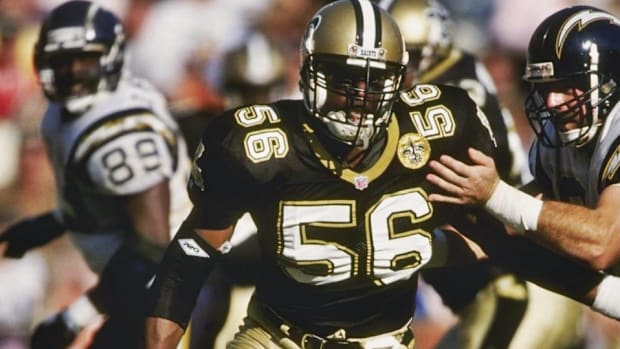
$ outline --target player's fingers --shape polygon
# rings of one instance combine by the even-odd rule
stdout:
[[[429,194],[429,197],[428,197],[431,202],[439,203],[458,204],[464,204],[463,200],[453,197],[435,193]]]
[[[474,148],[469,148],[468,151],[470,157],[474,163],[479,164],[485,166],[493,166],[494,168],[494,162],[493,158],[478,150]]]
[[[450,164],[444,164],[443,161],[441,162],[433,160],[429,163],[429,167],[433,170],[433,172],[444,180],[458,186],[462,186],[464,178],[451,168]]]
[[[441,155],[439,160],[441,164],[442,164],[448,168],[460,177],[468,177],[470,174],[469,166],[462,162],[448,155]]]
[[[463,192],[462,188],[448,181],[441,177],[434,174],[429,174],[425,177],[428,181],[444,191],[453,195],[459,197],[461,196]]]

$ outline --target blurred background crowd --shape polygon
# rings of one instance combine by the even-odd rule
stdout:
[[[133,73],[149,80],[167,95],[173,112],[187,136],[191,147],[202,127],[223,109],[238,102],[243,91],[235,87],[238,79],[246,79],[258,86],[268,83],[278,87],[264,92],[271,94],[263,98],[297,97],[298,91],[298,44],[308,17],[328,1],[310,0],[98,0],[102,5],[116,13],[124,22],[129,45],[128,67]],[[57,0],[0,0],[0,230],[18,218],[47,210],[55,205],[53,178],[39,135],[39,125],[46,102],[37,83],[32,64],[32,49],[41,19],[46,12],[63,1]],[[527,150],[533,138],[523,112],[525,86],[521,80],[529,37],[533,30],[546,16],[565,6],[586,3],[620,15],[620,2],[616,0],[518,0],[442,0],[454,19],[454,41],[456,45],[480,57],[493,77],[500,101],[512,112],[518,134]],[[67,238],[63,237],[52,244],[29,253],[21,260],[0,259],[0,349],[24,348],[8,338],[25,337],[36,322],[67,305],[94,283],[95,279]],[[424,303],[419,309],[416,337],[419,349],[430,348],[456,320],[436,296],[425,290]],[[620,348],[620,326],[588,313],[582,324],[587,330],[587,348]],[[236,50],[242,43],[249,54]],[[259,55],[260,50],[267,50],[268,55]]]

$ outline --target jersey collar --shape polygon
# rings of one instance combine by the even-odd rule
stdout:
[[[383,151],[375,163],[363,171],[359,172],[345,167],[326,150],[320,142],[314,130],[306,123],[303,124],[304,131],[308,138],[311,147],[315,155],[323,167],[342,179],[352,184],[358,189],[363,190],[369,184],[385,172],[397,150],[399,131],[398,121],[393,113],[387,129],[387,139]]]

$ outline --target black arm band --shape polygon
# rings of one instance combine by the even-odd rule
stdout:
[[[217,261],[221,256],[221,252],[211,246],[190,228],[184,224],[171,242],[158,269],[153,285],[149,291],[149,309],[148,316],[164,318],[174,322],[183,328],[187,326],[201,288]]]
[[[47,213],[21,221],[9,227],[0,240],[5,240],[10,242],[5,254],[7,257],[20,258],[23,254],[29,250],[46,244],[52,240],[62,235],[65,231],[65,225],[55,216],[54,212],[47,212]]]
[[[144,297],[146,288],[156,271],[157,266],[163,256],[165,248],[135,236],[127,239],[117,250],[107,263],[99,278],[98,284],[89,293],[89,297],[99,311],[111,315],[122,314],[128,310],[138,308],[138,304],[142,304],[142,312],[146,303]]]

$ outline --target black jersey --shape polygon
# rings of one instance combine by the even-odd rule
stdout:
[[[479,105],[488,118],[497,142],[497,150],[493,155],[500,177],[511,184],[520,184],[522,172],[526,167],[526,155],[515,127],[513,118],[510,112],[502,106],[498,99],[495,85],[490,74],[480,60],[472,54],[454,47],[448,56],[418,78],[421,83],[445,84],[455,86],[465,89],[473,100]]]
[[[319,335],[326,335],[344,327],[349,337],[363,337],[399,328],[411,317],[412,304],[417,285],[417,273],[431,258],[432,230],[460,213],[459,208],[433,204],[427,199],[432,185],[425,181],[428,161],[446,153],[463,160],[469,146],[488,152],[492,150],[494,139],[485,116],[463,90],[448,86],[418,85],[402,95],[394,107],[392,118],[381,142],[376,145],[376,155],[362,172],[347,168],[323,147],[300,100],[280,101],[272,104],[243,107],[226,112],[208,127],[198,148],[189,189],[198,217],[195,228],[222,229],[234,223],[241,213],[249,211],[254,218],[258,231],[263,260],[255,297],[288,321]]]

